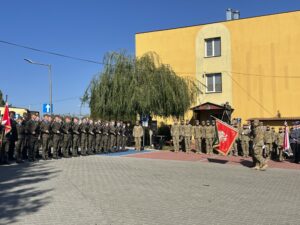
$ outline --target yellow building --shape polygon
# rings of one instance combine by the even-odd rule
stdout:
[[[226,101],[234,108],[233,117],[241,118],[245,121],[250,118],[270,118],[273,122],[275,117],[300,117],[300,11],[289,12],[242,19],[237,19],[207,24],[170,29],[146,32],[136,34],[136,56],[138,57],[148,52],[155,52],[160,56],[162,63],[169,64],[179,76],[191,76],[199,81],[199,86],[203,92],[200,96],[196,105],[211,103],[222,106]],[[194,115],[189,111],[188,117]]]
[[[9,111],[12,112],[10,111],[16,112],[14,113],[18,116],[24,116],[24,114],[27,114],[31,112],[29,110],[25,108],[15,107],[9,107]],[[5,107],[0,107],[0,115],[3,115]]]

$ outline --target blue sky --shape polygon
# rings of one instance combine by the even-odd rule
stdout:
[[[24,1],[18,0],[1,0],[0,5],[0,40],[12,42],[32,47],[97,61],[101,61],[105,53],[109,51],[116,51],[125,49],[130,53],[134,54],[135,48],[134,37],[135,33],[139,32],[220,21],[225,19],[225,11],[228,7],[241,10],[241,18],[275,13],[300,9],[300,0],[254,0],[250,1],[234,0],[213,0],[209,1],[195,0],[153,0],[149,1],[137,0],[112,0],[106,1],[98,0],[28,0]],[[0,43],[0,90],[9,96],[9,103],[16,106],[29,107],[33,110],[42,111],[42,103],[47,103],[49,98],[47,68],[26,63],[23,59],[28,58],[42,63],[51,64],[53,68],[53,92],[54,112],[62,114],[80,114],[80,98],[83,94],[91,79],[102,69],[101,65],[93,64],[40,53]],[[86,106],[82,108],[82,113],[88,113],[90,109]]]

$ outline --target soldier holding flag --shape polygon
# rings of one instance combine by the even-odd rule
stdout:
[[[0,163],[3,164],[8,164],[8,159],[9,143],[11,132],[11,122],[9,116],[9,111],[8,104],[6,103],[3,116],[1,122],[1,136],[0,159]]]

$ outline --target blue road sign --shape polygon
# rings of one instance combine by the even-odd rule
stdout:
[[[43,113],[52,113],[53,111],[53,103],[52,106],[49,104],[43,104]]]

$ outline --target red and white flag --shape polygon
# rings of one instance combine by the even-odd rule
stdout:
[[[289,129],[286,121],[284,125],[285,125],[284,141],[283,148],[284,151],[289,151],[290,147],[289,134]]]
[[[5,135],[11,131],[11,124],[9,114],[9,110],[7,102],[5,106],[4,112],[1,123],[3,127],[4,126],[5,127],[4,132],[6,133],[4,133]]]
[[[216,149],[219,152],[224,155],[227,155],[230,151],[232,146],[238,135],[238,130],[226,123],[216,118],[217,138],[218,136],[219,143]]]

